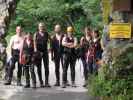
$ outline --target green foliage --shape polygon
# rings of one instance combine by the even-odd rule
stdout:
[[[133,98],[133,66],[133,52],[133,48],[132,44],[128,44],[128,45],[122,48],[121,47],[121,52],[118,57],[113,57],[113,62],[112,67],[111,69],[109,65],[105,65],[100,68],[98,76],[93,76],[90,81],[90,88],[92,89],[89,89],[92,94],[97,96],[108,97],[112,99],[110,100],[132,100]]]
[[[53,29],[54,25],[58,23],[62,25],[64,32],[66,31],[66,26],[72,25],[75,29],[75,30],[77,37],[80,37],[82,35],[82,31],[84,27],[84,26],[89,25],[95,28],[101,28],[102,24],[101,16],[100,11],[100,0],[20,0],[17,6],[16,12],[16,16],[12,19],[9,29],[8,34],[9,36],[15,33],[15,27],[18,25],[22,25],[24,29],[25,32],[35,32],[37,28],[37,24],[40,22],[44,22],[46,25],[49,32],[51,32]]]

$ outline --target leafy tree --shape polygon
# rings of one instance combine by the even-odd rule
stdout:
[[[89,25],[96,28],[100,26],[102,26],[101,23],[102,22],[100,8],[100,0],[20,0],[17,6],[16,12],[16,16],[12,19],[9,30],[9,35],[14,34],[16,25],[21,25],[24,27],[24,31],[28,32],[26,31],[34,32],[36,31],[36,27],[39,22],[43,22],[46,24],[48,31],[52,31],[54,26],[54,25],[58,23],[62,25],[65,32],[66,25],[67,26],[72,25],[74,28],[77,35],[78,33],[78,36],[82,35],[81,29],[82,30],[84,26]]]

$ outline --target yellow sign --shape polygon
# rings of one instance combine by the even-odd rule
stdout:
[[[131,24],[129,23],[113,23],[111,24],[110,25],[110,30],[109,28],[110,34],[110,38],[131,38]]]

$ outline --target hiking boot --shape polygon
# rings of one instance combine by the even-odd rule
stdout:
[[[40,84],[40,87],[43,88],[45,87],[44,84]]]
[[[44,87],[50,88],[51,87],[49,83],[46,83]]]
[[[30,88],[30,85],[28,84],[23,87],[25,88]]]
[[[86,88],[87,86],[87,84],[85,84],[82,86]]]
[[[33,87],[31,88],[36,89],[36,84],[33,84]]]
[[[62,88],[66,88],[67,85],[63,83],[62,86]]]
[[[56,82],[54,86],[60,86],[60,82]]]
[[[18,81],[17,86],[23,86],[20,81],[19,83]]]
[[[75,83],[76,82],[72,82],[72,87],[77,87]]]
[[[11,85],[11,82],[5,82],[4,85]]]
[[[67,80],[66,86],[70,86],[69,82]]]

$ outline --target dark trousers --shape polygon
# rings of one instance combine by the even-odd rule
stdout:
[[[76,58],[72,55],[74,54],[64,54],[64,58],[63,56],[64,60],[63,69],[63,83],[66,84],[67,82],[67,73],[69,65],[70,65],[71,75],[71,81],[74,82],[75,82],[75,70]]]
[[[87,60],[83,57],[81,57],[81,60],[83,64],[84,72],[84,77],[86,82],[88,79],[88,75],[93,73],[94,71],[94,61],[92,60],[88,62],[85,61]]]
[[[88,80],[88,76],[89,68],[87,67],[87,63],[85,58],[83,57],[81,57],[81,60],[83,64],[84,73],[84,77],[86,81]]]
[[[60,54],[56,54],[54,58],[55,68],[56,81],[56,82],[60,82],[60,64],[61,58]],[[63,63],[62,61],[61,63]]]
[[[63,68],[64,61],[63,56],[64,54],[62,52],[60,59],[62,67]]]
[[[22,66],[19,62],[19,50],[12,50],[12,56],[11,61],[11,65],[8,72],[9,79],[8,80],[10,83],[12,80],[13,74],[13,70],[14,72],[16,62],[18,62],[18,66],[17,79],[17,83],[21,83],[22,70]]]
[[[26,64],[25,66],[24,64],[24,69],[26,81],[26,85],[30,85],[30,76],[31,73],[32,84],[35,85],[36,85],[36,78],[34,70],[34,66],[31,64]],[[30,73],[29,75],[29,71]]]
[[[87,68],[89,68],[89,74],[93,74],[94,70],[94,65],[93,67],[94,63],[95,62],[91,61],[87,63]]]
[[[49,79],[48,81],[49,75],[49,59],[48,52],[43,52],[42,54],[43,64],[44,62],[45,74],[45,84],[48,84]],[[42,61],[40,59],[40,61],[37,65],[37,71],[40,83],[41,84],[43,84],[42,75],[42,66],[41,68],[42,64]]]

